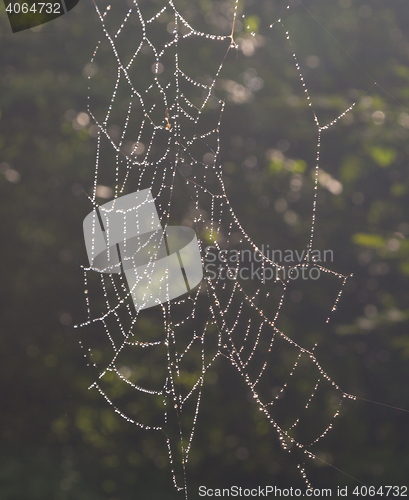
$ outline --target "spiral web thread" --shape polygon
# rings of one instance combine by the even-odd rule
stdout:
[[[197,289],[179,299],[156,307],[156,312],[162,311],[163,337],[153,341],[142,341],[138,327],[140,312],[133,309],[124,275],[99,274],[106,309],[96,317],[91,305],[92,295],[89,289],[89,276],[97,274],[92,268],[84,267],[85,296],[89,319],[78,327],[102,325],[112,352],[112,357],[102,369],[93,358],[92,350],[85,347],[86,342],[81,342],[88,364],[98,368],[99,375],[90,388],[97,390],[121,417],[139,428],[165,432],[175,487],[187,497],[186,468],[197,422],[202,391],[206,373],[219,357],[227,358],[238,371],[260,410],[275,429],[282,448],[289,451],[298,449],[305,460],[317,458],[313,446],[329,432],[344,400],[356,398],[342,391],[324,370],[315,355],[316,344],[306,349],[277,326],[288,294],[289,279],[277,279],[274,283],[282,292],[272,315],[260,306],[261,298],[269,300],[269,293],[262,282],[249,294],[237,278],[230,286],[219,278],[212,280],[206,277]],[[111,6],[104,13],[95,5],[105,40],[115,59],[117,74],[112,96],[103,119],[97,118],[90,103],[88,111],[98,128],[96,163],[92,204],[97,207],[97,192],[101,174],[102,146],[104,140],[115,157],[114,198],[150,185],[164,226],[169,224],[176,180],[181,174],[194,202],[194,227],[200,230],[198,236],[204,264],[204,247],[209,243],[219,250],[238,240],[257,256],[264,270],[269,267],[281,268],[253,242],[241,225],[227,197],[218,160],[220,151],[219,132],[225,103],[218,98],[219,113],[216,125],[198,133],[196,129],[214,94],[215,86],[228,52],[238,48],[234,38],[234,28],[238,12],[238,0],[234,4],[231,32],[223,36],[206,33],[194,29],[176,8],[172,0],[167,0],[155,15],[145,19],[137,2],[130,6],[122,23],[116,30],[109,30],[106,24]],[[319,434],[306,443],[295,437],[295,431],[304,417],[297,418],[291,426],[283,426],[274,416],[274,407],[290,387],[302,361],[315,373],[310,396],[303,404],[303,412],[307,413],[321,387],[329,388],[339,396],[339,404],[332,417]],[[102,383],[107,374],[136,391],[139,396],[160,397],[163,403],[163,419],[158,425],[143,423],[132,417],[109,396]],[[180,67],[178,47],[181,42],[195,39],[206,39],[218,44],[224,57],[211,81],[203,83],[190,76],[188,68]],[[125,351],[132,354],[163,347],[166,351],[167,369],[162,386],[154,391],[132,381],[131,371],[122,369],[120,359]],[[293,58],[318,134],[311,228],[307,251],[313,251],[317,202],[320,154],[322,134],[334,125],[353,108],[354,104],[329,123],[322,125],[317,118],[295,52]],[[268,379],[269,355],[284,344],[295,356],[287,377],[273,398],[258,388]],[[130,75],[145,47],[153,54],[155,67],[152,83],[142,91]],[[174,27],[170,40],[160,48],[149,39],[148,28],[165,14],[173,17]],[[141,39],[128,63],[123,62],[116,43],[136,26],[141,30]],[[118,96],[121,85],[127,88],[129,99],[118,139],[110,135],[111,115],[117,106],[124,107]],[[184,362],[194,350],[200,365],[193,380],[181,382]],[[173,54],[173,81],[162,82],[159,70],[169,51]],[[339,280],[339,292],[331,309],[335,311],[348,277],[314,263],[323,272]],[[133,148],[126,150],[125,146],[136,105],[142,110],[138,131],[132,130]],[[176,419],[180,441],[175,443],[167,432],[172,413]],[[201,106],[190,101],[182,87],[200,91],[202,98]],[[165,151],[154,160],[151,156],[158,135],[166,145]],[[197,156],[195,148],[198,144],[215,158],[210,164]],[[297,465],[301,475],[309,486],[305,463],[302,459]],[[144,156],[138,153],[144,134],[149,134]],[[157,107],[162,108],[162,121],[157,122],[152,116]],[[290,35],[281,19],[269,27],[281,24],[291,47]],[[206,346],[209,337],[216,341],[209,355]],[[192,414],[189,426],[182,422],[184,412]],[[311,263],[306,256],[296,267],[309,267]],[[188,164],[192,172],[183,176],[181,167]],[[95,63],[102,40],[95,49],[91,63]],[[183,481],[178,480],[176,468],[181,465]],[[156,102],[148,106],[147,101],[154,91]],[[120,333],[117,339],[112,332],[112,323]],[[204,232],[208,235],[205,242],[201,236]],[[184,347],[180,348],[180,339],[184,339]]]

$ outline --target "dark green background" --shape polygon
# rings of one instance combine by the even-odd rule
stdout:
[[[271,248],[304,248],[310,225],[316,131],[304,98],[291,53],[295,50],[320,121],[326,123],[357,101],[350,117],[323,134],[321,168],[343,184],[342,194],[334,195],[320,185],[316,239],[317,248],[333,248],[335,259],[328,267],[344,274],[353,273],[331,324],[322,324],[317,358],[343,390],[372,401],[409,410],[408,376],[409,174],[409,11],[406,0],[335,1],[315,0],[293,3],[288,13],[284,1],[244,1],[241,10],[248,19],[235,38],[249,38],[245,24],[264,37],[264,46],[256,49],[252,57],[232,51],[227,59],[215,93],[228,102],[221,129],[223,166],[229,198],[244,227],[258,244],[269,244]],[[0,170],[1,245],[0,426],[0,497],[8,500],[61,499],[106,499],[110,500],[184,498],[173,490],[163,440],[128,425],[87,387],[93,380],[78,345],[82,333],[72,327],[86,317],[81,265],[87,264],[81,222],[91,209],[85,193],[92,189],[96,140],[90,134],[91,124],[81,127],[75,118],[87,108],[87,66],[101,31],[92,3],[85,0],[69,14],[34,30],[12,35],[4,9],[0,13]],[[289,456],[279,448],[274,431],[261,419],[239,378],[227,361],[218,363],[206,386],[188,472],[191,499],[197,498],[197,486],[259,485],[272,484],[288,487],[302,484]],[[373,485],[406,484],[409,467],[409,413],[360,400],[346,404],[330,435],[322,441],[321,456],[335,467],[310,465],[309,474],[314,486],[359,485],[357,480]],[[230,19],[223,2],[198,1],[175,3],[196,26],[219,33]],[[297,331],[314,321],[314,315],[327,314],[326,292],[313,289],[285,318],[287,332]],[[193,43],[184,49],[194,75],[210,74],[217,53]],[[245,88],[249,69],[265,83],[247,102],[235,103],[226,81],[231,80]],[[268,25],[282,15],[294,46],[287,45],[283,28],[268,30]],[[298,217],[295,225],[285,222],[282,199]],[[101,108],[107,105],[112,89],[100,87],[98,97]],[[297,200],[290,184],[302,175],[303,187]],[[124,5],[111,11],[113,25],[123,17]],[[281,150],[283,156],[265,157],[268,149]],[[384,123],[376,124],[375,112],[384,112]]]

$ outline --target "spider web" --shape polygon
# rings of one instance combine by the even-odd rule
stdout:
[[[295,456],[300,475],[310,487],[305,462],[317,458],[314,447],[330,430],[344,400],[356,398],[342,391],[322,367],[315,354],[317,342],[308,343],[301,332],[287,332],[283,321],[293,281],[289,278],[241,280],[238,276],[228,280],[222,278],[230,264],[221,262],[220,273],[212,280],[206,275],[201,284],[188,295],[146,311],[135,310],[124,275],[96,273],[91,267],[84,267],[85,296],[89,318],[79,326],[87,329],[86,339],[81,344],[88,362],[97,372],[91,388],[97,390],[122,418],[141,429],[165,433],[175,488],[188,496],[186,471],[197,423],[204,381],[207,373],[219,358],[227,359],[241,376],[255,403],[275,430],[282,448]],[[113,199],[147,188],[151,189],[164,228],[180,220],[196,229],[204,266],[210,246],[216,253],[227,249],[249,249],[264,273],[268,269],[285,271],[285,267],[256,244],[242,226],[229,201],[222,175],[220,135],[225,101],[216,97],[216,84],[228,55],[238,49],[234,34],[238,13],[238,0],[231,7],[230,31],[223,35],[207,33],[192,27],[178,10],[172,0],[167,0],[159,7],[135,2],[114,7],[124,11],[120,27],[110,20],[110,5],[104,11],[95,5],[104,36],[98,43],[89,66],[90,89],[88,111],[97,128],[97,149],[92,204],[97,208],[102,186],[111,186]],[[294,64],[317,131],[317,147],[311,229],[304,259],[293,267],[300,270],[315,267],[326,277],[336,283],[330,308],[335,311],[348,277],[312,261],[320,164],[321,136],[352,109],[354,104],[328,123],[321,124],[316,115],[295,53]],[[213,69],[213,76],[196,77],[190,74],[189,63],[182,58],[186,43],[205,42],[218,47],[219,61]],[[310,407],[330,400],[331,404],[318,422]],[[111,55],[112,69],[97,67],[100,52]],[[112,95],[103,112],[103,89],[111,85]],[[297,389],[300,379],[308,384],[308,398]],[[172,17],[173,26],[159,24],[163,16]],[[287,43],[291,46],[290,33],[284,28]],[[270,27],[285,26],[280,19]],[[138,405],[133,404],[137,393]]]

